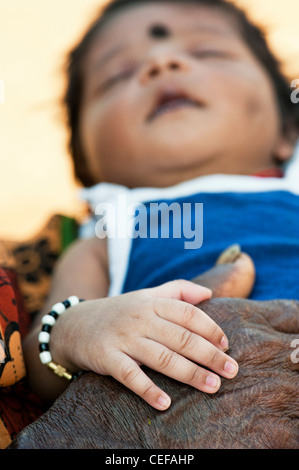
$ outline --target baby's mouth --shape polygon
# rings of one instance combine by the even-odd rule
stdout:
[[[189,97],[184,93],[179,92],[172,90],[164,90],[158,97],[153,108],[147,118],[147,121],[150,122],[159,116],[172,111],[185,107],[196,107],[198,108],[202,106],[202,104],[194,100]]]

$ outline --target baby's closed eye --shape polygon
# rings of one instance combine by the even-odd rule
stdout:
[[[120,82],[124,81],[131,78],[134,74],[136,70],[136,66],[130,66],[113,74],[102,82],[101,87],[102,90],[106,90],[119,83]]]

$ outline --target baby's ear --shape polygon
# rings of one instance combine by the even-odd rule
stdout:
[[[278,163],[285,163],[292,158],[297,141],[299,137],[298,130],[291,126],[283,132],[279,137],[275,146],[273,154],[274,160]]]

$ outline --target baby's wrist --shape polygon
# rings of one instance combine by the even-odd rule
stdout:
[[[70,338],[69,332],[65,329],[66,325],[70,325],[69,321],[63,321],[64,314],[66,310],[77,305],[80,301],[75,295],[65,300],[54,305],[49,313],[41,318],[41,330],[38,337],[41,363],[46,366],[57,375],[71,381],[75,379],[80,371],[80,369],[69,359],[71,356],[72,342]],[[65,320],[67,320],[65,315]]]

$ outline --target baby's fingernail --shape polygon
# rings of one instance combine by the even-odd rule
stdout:
[[[229,361],[227,361],[224,366],[224,370],[230,375],[232,375],[236,374],[238,368],[237,367],[235,364]]]
[[[170,404],[170,400],[171,401],[169,397],[161,396],[160,396],[157,401],[159,405],[163,408],[168,408]]]
[[[221,338],[220,346],[221,346],[223,350],[227,350],[229,346],[228,341],[228,340],[224,335],[222,339]]]
[[[214,389],[218,388],[219,384],[219,379],[217,377],[211,376],[207,376],[206,381],[206,385],[209,387]]]

